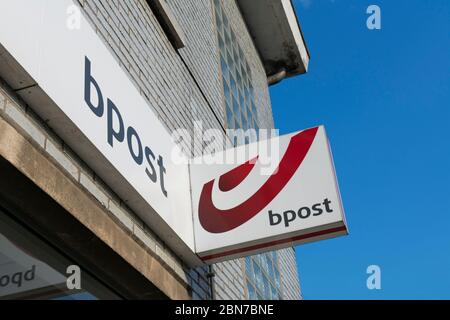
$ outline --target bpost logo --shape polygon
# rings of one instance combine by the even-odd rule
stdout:
[[[192,192],[194,201],[194,224],[197,256],[208,263],[213,263],[259,253],[264,251],[289,247],[308,242],[316,241],[348,234],[329,143],[323,125],[297,132],[272,138],[277,140],[277,146],[281,159],[275,162],[270,176],[261,173],[263,155],[261,149],[256,150],[252,145],[237,147],[253,150],[237,165],[226,164],[198,165],[191,166]],[[235,150],[229,149],[218,156],[226,156]],[[273,143],[269,140],[254,143]]]
[[[84,99],[87,106],[91,109],[95,116],[101,118],[106,114],[107,129],[106,134],[107,141],[111,148],[114,148],[115,144],[122,143],[126,141],[130,156],[135,164],[144,167],[144,171],[148,178],[154,183],[159,182],[162,194],[167,198],[168,194],[166,188],[164,179],[166,171],[164,164],[164,160],[162,156],[157,154],[148,146],[146,146],[138,132],[132,125],[127,126],[126,121],[119,108],[110,98],[106,98],[106,109],[105,107],[104,94],[100,85],[94,77],[92,72],[91,63],[88,57],[85,57],[84,88]],[[95,91],[94,95],[91,94]]]
[[[214,204],[212,198],[212,193],[215,180],[211,180],[204,185],[200,195],[199,206],[199,220],[203,228],[207,231],[213,233],[223,233],[234,229],[245,223],[254,217],[259,213],[280,193],[290,180],[301,165],[312,145],[317,133],[318,127],[303,131],[292,137],[285,153],[274,173],[267,180],[256,192],[245,201],[235,207],[228,209],[218,209]],[[259,157],[256,157],[219,177],[218,185],[221,192],[226,192],[230,191],[239,185],[250,173]],[[281,215],[269,211],[270,225],[276,225],[280,223],[282,219]],[[290,210],[284,212],[285,224],[287,227],[294,218]],[[322,212],[322,210],[315,205],[316,212]]]

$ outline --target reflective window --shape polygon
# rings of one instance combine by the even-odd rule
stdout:
[[[82,269],[75,271],[70,271],[69,266],[77,266],[58,251],[18,223],[0,209],[0,299],[43,299],[76,300],[115,299],[120,298]]]
[[[227,127],[230,129],[256,129],[257,110],[255,104],[253,92],[251,71],[242,49],[237,40],[236,35],[230,26],[220,0],[214,0],[218,39],[219,47],[221,58],[222,79],[225,93],[225,100],[231,99],[232,103],[228,102],[228,106],[232,106],[232,108],[226,110]],[[247,138],[244,142],[247,143],[251,140]],[[233,117],[228,114],[231,110]]]
[[[257,300],[257,297],[255,289],[251,283],[249,281],[247,284],[248,295],[248,299],[251,300]]]
[[[247,290],[247,298],[251,300],[256,299],[273,300],[277,300],[281,298],[281,290],[280,285],[281,285],[277,254],[272,252],[245,257],[245,270]]]

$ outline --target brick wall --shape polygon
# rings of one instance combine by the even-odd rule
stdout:
[[[295,250],[292,248],[287,248],[278,251],[280,269],[281,279],[281,286],[282,296],[283,300],[297,300],[302,298],[297,268],[297,263],[295,254]]]

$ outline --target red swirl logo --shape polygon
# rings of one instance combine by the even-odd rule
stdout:
[[[222,233],[232,230],[250,220],[265,208],[283,189],[300,166],[307,154],[315,138],[318,127],[305,130],[292,137],[286,151],[277,168],[274,174],[270,175],[266,182],[249,198],[240,204],[232,208],[223,210],[216,207],[212,200],[212,192],[214,183],[214,179],[208,182],[204,185],[200,196],[199,205],[199,219],[200,223],[205,230],[211,233]],[[256,157],[235,168],[219,177],[218,185],[220,190],[225,192],[233,189],[237,186],[246,178],[253,168],[258,157]]]

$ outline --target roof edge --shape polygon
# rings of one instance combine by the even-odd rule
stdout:
[[[291,77],[302,74],[307,73],[310,57],[310,53],[307,47],[304,35],[301,28],[297,13],[293,5],[292,0],[237,0],[237,3],[247,27],[263,63],[267,76],[271,77],[278,74],[284,70],[286,77]]]

